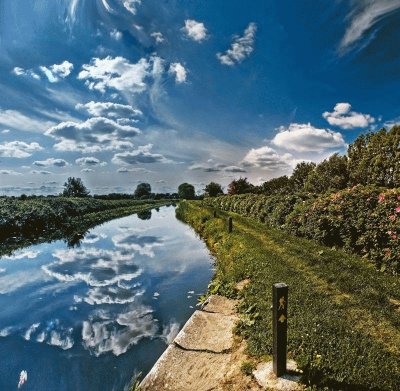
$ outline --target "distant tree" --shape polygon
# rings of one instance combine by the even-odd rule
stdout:
[[[290,192],[291,191],[289,178],[285,175],[286,176],[277,177],[265,182],[260,186],[259,185],[258,190],[257,192],[263,194],[267,195],[280,194],[286,194]]]
[[[241,178],[232,181],[228,186],[228,193],[229,195],[240,194],[250,193],[254,191],[255,191],[255,189],[254,185],[253,185],[247,181],[247,178],[243,178],[239,177]]]
[[[89,191],[84,185],[81,179],[82,178],[69,177],[65,183],[64,184],[64,189],[62,195],[65,197],[85,197],[89,196]]]
[[[195,190],[194,186],[188,183],[183,183],[179,185],[178,190],[178,194],[180,199],[194,199],[195,197]]]
[[[209,184],[205,186],[204,190],[206,194],[210,197],[215,197],[220,194],[223,194],[223,190],[220,184],[214,182],[210,182]]]
[[[400,126],[394,126],[388,131],[384,128],[375,133],[370,133],[366,135],[359,135],[355,141],[349,145],[348,152],[348,164],[350,180],[351,185],[361,184],[366,185],[372,184],[392,188],[400,185]]]
[[[298,163],[294,169],[290,178],[290,184],[293,192],[298,192],[304,190],[305,184],[310,173],[315,169],[316,165],[315,163],[311,162],[300,162],[302,163]]]
[[[324,193],[330,191],[335,191],[343,189],[347,187],[349,182],[349,176],[346,156],[341,156],[336,153],[327,159],[318,164],[313,171],[311,171],[305,184],[305,190],[310,192],[319,193]]]
[[[151,192],[151,188],[150,184],[146,183],[141,183],[139,184],[138,184],[134,193],[134,196],[137,198],[145,198],[150,196]]]

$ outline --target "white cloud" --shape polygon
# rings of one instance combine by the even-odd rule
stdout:
[[[156,44],[160,44],[164,42],[165,39],[164,38],[162,33],[160,32],[154,32],[150,34],[151,37],[155,39]]]
[[[112,38],[117,41],[121,40],[123,36],[123,34],[119,31],[116,29],[115,29],[110,32],[111,39]]]
[[[287,153],[281,155],[276,151],[274,149],[267,146],[263,146],[263,147],[251,149],[246,155],[241,163],[244,167],[254,167],[261,168],[274,171],[279,170],[287,170],[295,165],[295,160],[291,154]]]
[[[184,66],[180,63],[172,63],[169,68],[169,71],[167,71],[171,74],[175,74],[175,79],[176,83],[183,83],[186,81],[187,75],[187,71]]]
[[[232,66],[243,61],[247,57],[253,52],[254,48],[254,43],[257,26],[255,23],[250,23],[244,32],[244,36],[236,36],[233,41],[231,46],[226,52],[222,53],[217,53],[217,57],[221,63],[225,65]]]
[[[220,163],[214,163],[213,165],[213,161],[214,160],[210,159],[209,160],[206,164],[194,164],[190,166],[189,165],[189,170],[196,171],[202,171],[208,173],[219,172],[240,173],[244,173],[247,171],[242,167],[232,165],[228,165]]]
[[[358,8],[353,12],[353,16],[350,23],[340,44],[339,50],[342,54],[355,45],[364,35],[370,31],[374,25],[395,11],[400,8],[400,4],[399,0],[382,0],[376,1],[366,0],[362,0],[356,3]]]
[[[49,81],[49,82],[54,83],[60,81],[60,78],[65,78],[70,75],[74,67],[74,65],[68,61],[65,61],[60,64],[55,64],[51,66],[48,68],[45,66],[41,66],[39,67],[41,71],[45,74]]]
[[[26,70],[20,67],[14,67],[12,71],[16,76],[29,76],[37,80],[41,79],[40,78],[40,77],[37,73],[32,70]]]
[[[76,164],[82,166],[92,166],[90,167],[97,166],[104,166],[108,164],[105,162],[103,162],[98,159],[94,157],[83,157],[75,160]]]
[[[335,148],[342,148],[346,146],[346,144],[341,133],[332,131],[328,129],[322,129],[316,128],[309,123],[307,124],[303,124],[291,123],[288,128],[281,127],[279,133],[273,138],[272,143],[279,147],[300,152],[321,152],[328,149]]]
[[[159,154],[152,153],[151,150],[153,146],[152,143],[144,146],[139,146],[137,150],[119,153],[115,154],[111,161],[115,164],[126,165],[131,165],[141,163],[170,163],[171,161],[165,158],[163,155]]]
[[[44,121],[32,118],[18,111],[14,110],[4,110],[0,109],[0,125],[11,128],[19,130],[28,131],[34,131],[41,132],[45,129],[55,124],[54,122],[48,121]]]
[[[91,116],[98,117],[109,117],[113,118],[130,117],[134,117],[141,116],[143,113],[139,110],[134,108],[130,105],[121,104],[110,102],[96,102],[92,101],[85,104],[78,104],[74,107],[79,110],[82,109],[86,110]]]
[[[34,161],[32,164],[39,167],[53,167],[51,166],[58,167],[65,167],[69,165],[68,162],[63,159],[48,158],[48,159],[41,161]]]
[[[31,156],[34,152],[41,151],[43,148],[39,144],[35,142],[29,143],[30,144],[20,141],[10,141],[12,142],[7,142],[0,144],[0,157],[24,158]]]
[[[48,171],[42,170],[33,170],[29,172],[32,174],[37,175],[50,175],[53,173]]]
[[[139,129],[128,125],[122,125],[110,119],[102,117],[95,117],[89,119],[84,122],[79,123],[71,121],[63,122],[48,129],[45,134],[59,141],[54,147],[56,150],[67,151],[96,152],[104,150],[114,150],[130,148],[133,144],[128,140],[140,133]]]
[[[130,63],[128,60],[120,56],[113,58],[109,56],[103,59],[97,58],[92,58],[91,62],[82,66],[83,70],[78,74],[78,79],[82,80],[86,80],[85,84],[90,89],[94,89],[103,92],[111,88],[120,91],[139,93],[143,92],[147,89],[146,79],[153,75],[153,71],[156,66],[162,60],[157,57],[153,57],[149,60],[142,58],[135,64]]]
[[[85,168],[80,171],[83,173],[92,173],[96,171],[90,168]]]
[[[126,10],[128,10],[131,14],[136,15],[137,11],[137,7],[141,4],[141,0],[124,0],[123,2],[123,6],[124,6]]]
[[[0,170],[0,175],[13,175],[17,176],[18,175],[22,175],[22,174],[13,170]]]
[[[205,23],[198,22],[194,20],[187,19],[186,21],[185,19],[185,27],[184,25],[183,30],[187,35],[188,37],[195,41],[200,42],[206,39],[207,37],[207,30],[204,24]]]
[[[351,105],[348,103],[337,103],[334,108],[333,112],[324,112],[323,117],[327,120],[330,125],[340,127],[344,129],[351,129],[357,127],[364,128],[371,124],[375,122],[375,118],[368,114],[364,114],[351,111]]]

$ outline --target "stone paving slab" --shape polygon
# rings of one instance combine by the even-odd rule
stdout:
[[[232,348],[233,340],[232,330],[237,319],[235,316],[201,311],[196,311],[189,320],[176,338],[174,342],[184,349],[196,351],[205,351],[217,353],[222,353],[227,351]]]
[[[203,311],[209,312],[213,312],[225,315],[236,315],[235,307],[237,303],[237,301],[235,300],[229,299],[225,297],[216,295],[212,295],[207,301],[207,304],[204,306]]]

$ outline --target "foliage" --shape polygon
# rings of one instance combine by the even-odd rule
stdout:
[[[231,182],[228,186],[228,194],[231,195],[241,194],[250,193],[254,191],[255,189],[254,185],[253,185],[245,178],[240,177],[239,179],[236,179]]]
[[[144,197],[148,198],[150,196],[151,192],[151,188],[150,184],[146,183],[139,183],[136,188],[135,192],[134,193],[135,198],[139,198]]]
[[[178,194],[180,199],[184,199],[191,200],[195,199],[195,190],[194,186],[188,183],[183,183],[179,185],[178,190]]]
[[[294,192],[298,192],[303,191],[309,175],[315,170],[316,164],[312,162],[299,162],[295,167],[290,178],[290,182],[292,191]]]
[[[89,191],[85,186],[80,178],[69,177],[65,183],[64,184],[64,189],[62,195],[65,197],[85,197],[89,196]]]
[[[333,154],[330,158],[323,161],[315,167],[315,169],[309,173],[304,187],[306,191],[317,193],[324,193],[330,191],[335,191],[343,189],[347,187],[349,179],[349,176],[347,164],[347,156],[340,156],[337,154]]]
[[[279,194],[290,193],[291,191],[291,182],[287,176],[285,175],[286,176],[277,177],[265,182],[260,186],[259,187],[257,193],[268,195]]]
[[[253,371],[257,368],[256,367],[254,363],[250,361],[243,361],[241,364],[240,368],[243,373],[248,376],[252,376]]]
[[[360,390],[397,390],[400,383],[400,282],[397,276],[378,272],[357,256],[321,246],[313,241],[292,236],[253,220],[236,215],[219,213],[220,218],[213,218],[212,210],[202,207],[196,201],[179,205],[177,212],[179,217],[191,225],[203,237],[216,259],[216,276],[220,289],[249,277],[251,282],[241,293],[243,301],[239,308],[241,319],[237,331],[247,339],[249,353],[258,357],[263,357],[272,353],[271,303],[272,297],[272,284],[281,281],[289,284],[289,355],[295,359],[304,373],[303,380],[308,386],[318,385],[313,389]],[[233,216],[235,229],[233,233],[227,234],[226,219],[228,215]],[[218,197],[212,201],[227,199],[244,200],[253,196],[238,196],[234,197]]]
[[[359,184],[384,186],[389,188],[393,188],[400,185],[400,126],[395,126],[389,132],[384,128],[375,133],[370,133],[366,135],[359,135],[357,139],[349,146],[348,150],[350,182],[353,185]]]
[[[388,189],[373,187],[356,186],[351,189],[342,190],[336,193],[318,196],[303,193],[274,196],[246,195],[234,196],[227,196],[203,200],[206,205],[216,208],[237,213],[241,215],[251,217],[270,226],[279,228],[296,235],[316,240],[328,246],[344,247],[346,250],[354,252],[374,262],[378,268],[396,273],[400,273],[400,189]]]
[[[206,194],[210,197],[215,197],[223,194],[223,190],[220,184],[214,182],[210,182],[209,184],[205,186],[204,190]]]

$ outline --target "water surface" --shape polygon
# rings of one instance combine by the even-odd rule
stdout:
[[[142,372],[147,373],[166,347],[193,312],[198,296],[205,291],[212,274],[210,256],[204,244],[189,227],[177,221],[173,207],[164,207],[157,211],[139,216],[133,215],[108,222],[91,230],[78,247],[71,248],[63,241],[36,245],[22,249],[7,257],[0,257],[0,390],[16,390],[21,371],[27,371],[28,379],[20,390],[55,391],[126,390],[132,375]]]

